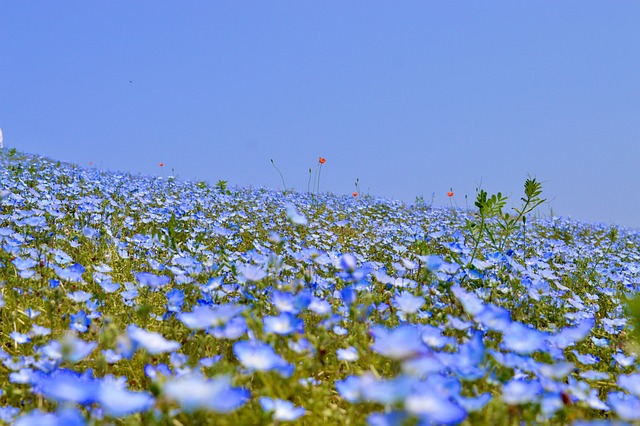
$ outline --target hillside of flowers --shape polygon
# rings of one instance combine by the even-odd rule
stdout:
[[[640,281],[640,233],[632,229],[529,215],[507,227],[480,211],[433,207],[419,201],[412,205],[373,197],[228,187],[159,176],[139,176],[78,166],[5,149],[0,154],[0,423],[23,425],[247,425],[278,424],[339,425],[640,424],[640,372],[627,300],[637,292]]]

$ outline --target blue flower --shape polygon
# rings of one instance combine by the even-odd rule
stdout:
[[[391,331],[379,326],[373,327],[370,331],[375,340],[371,348],[375,352],[392,359],[403,359],[415,356],[415,355],[428,352],[426,346],[423,344],[420,331],[416,326],[407,324],[396,328]]]
[[[286,213],[287,217],[293,224],[302,225],[307,225],[308,221],[306,217],[302,214],[297,211],[296,207],[292,204],[287,204],[286,209]]]
[[[99,382],[91,377],[66,369],[58,369],[47,375],[41,375],[35,378],[35,386],[36,392],[42,394],[47,398],[59,402],[71,402],[81,404],[89,404],[95,402],[99,384]]]
[[[67,333],[61,342],[51,342],[52,354],[55,349],[59,350],[64,359],[72,363],[76,363],[87,357],[97,346],[97,342],[85,342],[84,340],[77,338],[74,333]]]
[[[600,360],[599,358],[590,354],[584,354],[586,355],[580,354],[577,350],[573,350],[570,352],[572,352],[580,363],[586,365],[590,365],[598,363]]]
[[[66,269],[55,265],[53,267],[56,274],[60,279],[69,281],[70,282],[82,282],[82,275],[85,271],[85,267],[77,263]]]
[[[129,337],[134,343],[134,344],[143,348],[151,355],[174,351],[180,348],[180,343],[166,340],[161,334],[154,332],[149,332],[140,328],[135,325],[129,325],[127,328],[127,333]]]
[[[79,290],[79,291],[68,293],[67,296],[69,298],[75,302],[81,303],[85,302],[91,298],[93,294],[83,291]]]
[[[575,364],[570,362],[559,362],[555,364],[542,364],[539,369],[541,374],[546,377],[554,379],[561,379],[565,377],[575,370]]]
[[[619,375],[617,383],[619,387],[623,388],[628,392],[636,396],[640,397],[640,373],[634,373],[627,375]]]
[[[270,345],[256,340],[252,341],[240,341],[235,343],[233,347],[233,351],[236,356],[243,366],[251,370],[264,371],[275,370],[285,377],[288,377],[293,371],[293,366],[289,364],[282,358],[278,355]]]
[[[296,332],[303,333],[304,325],[302,320],[287,312],[285,312],[276,317],[268,316],[263,319],[264,325],[264,333],[272,333],[282,335],[287,335]]]
[[[212,335],[218,339],[227,339],[234,340],[239,338],[247,332],[248,328],[246,321],[243,317],[234,317],[225,324],[224,326],[211,328],[207,330],[207,333]]]
[[[101,288],[106,292],[104,293],[113,293],[117,291],[120,287],[120,284],[117,283],[113,283],[111,279],[102,280],[99,284]]]
[[[136,279],[140,285],[149,287],[153,290],[156,290],[166,285],[170,282],[170,277],[163,275],[160,276],[145,272],[141,272],[134,275]]]
[[[245,265],[238,268],[238,270],[244,280],[253,282],[257,282],[261,280],[267,276],[267,272],[261,268],[257,266],[253,265]]]
[[[132,414],[149,410],[154,405],[154,400],[150,393],[144,392],[132,392],[124,388],[123,383],[117,381],[112,378],[106,378],[99,383],[96,395],[96,400],[108,416],[115,417],[124,417]]]
[[[18,418],[14,426],[84,426],[86,423],[81,413],[76,408],[64,408],[55,413],[45,413],[38,410],[34,410]]]
[[[628,421],[640,420],[640,400],[635,396],[626,394],[623,392],[610,392],[607,399],[607,402],[621,419]]]
[[[178,289],[172,289],[166,293],[167,301],[168,301],[167,306],[167,311],[176,313],[181,312],[184,301],[184,292]]]
[[[20,257],[16,257],[16,258],[11,261],[11,262],[19,271],[23,271],[32,268],[38,264],[36,260],[29,258],[24,259]]]
[[[534,329],[530,328],[523,324],[518,322],[514,322],[504,331],[503,338],[503,347],[507,350],[515,352],[522,355],[528,355],[534,352],[546,350],[546,334]]]
[[[522,379],[513,379],[502,386],[502,398],[504,402],[510,405],[517,405],[537,402],[540,394],[542,393],[543,389],[541,385],[538,381],[530,381]]]
[[[201,409],[219,412],[230,412],[244,405],[248,400],[250,395],[248,391],[242,388],[232,388],[230,378],[225,376],[212,379],[207,379],[195,374],[191,374],[175,378],[170,378],[165,383],[163,389],[164,394],[178,403],[184,411],[191,412]]]
[[[20,409],[9,405],[9,406],[0,407],[0,420],[5,422],[8,423],[13,423],[15,416],[16,416],[20,413]]]
[[[278,421],[293,421],[305,414],[305,409],[301,407],[295,407],[292,402],[279,399],[273,399],[266,397],[261,397],[259,400],[260,404],[264,411],[269,412],[273,412],[273,420]]]
[[[77,314],[71,314],[71,320],[70,329],[78,332],[83,333],[87,331],[91,321],[87,316],[84,310],[80,310]]]
[[[354,347],[352,346],[345,349],[337,349],[336,351],[337,357],[339,360],[351,362],[359,359],[358,350]]]
[[[446,396],[432,389],[422,388],[420,392],[409,395],[405,400],[404,406],[407,412],[424,419],[425,421],[440,424],[456,424],[461,422],[468,416],[465,410]]]
[[[397,308],[402,312],[406,314],[415,314],[424,304],[424,297],[415,296],[407,291],[403,291],[403,292],[393,298],[393,305]]]
[[[27,343],[31,341],[29,334],[25,334],[14,331],[9,334],[10,337],[18,344],[22,344]]]
[[[178,318],[184,325],[193,330],[197,330],[215,326],[220,326],[225,324],[232,318],[242,312],[245,308],[241,306],[232,304],[226,304],[224,305],[219,305],[209,306],[201,305],[194,308],[193,312],[179,314]]]

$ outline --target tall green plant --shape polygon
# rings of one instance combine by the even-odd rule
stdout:
[[[528,178],[524,185],[524,195],[521,199],[523,204],[519,207],[513,207],[514,215],[504,211],[508,198],[499,192],[490,196],[486,191],[481,189],[477,191],[475,205],[478,209],[477,221],[467,221],[467,227],[473,241],[473,251],[468,266],[476,259],[480,246],[483,242],[490,248],[500,252],[504,251],[511,237],[521,224],[524,237],[526,237],[526,216],[547,199],[541,199],[542,185],[534,178]]]

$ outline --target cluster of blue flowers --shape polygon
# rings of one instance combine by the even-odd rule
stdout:
[[[278,192],[265,189],[235,189],[230,192],[172,178],[145,177],[83,168],[24,154],[8,156],[4,150],[0,158],[0,313],[2,317],[0,421],[22,425],[80,425],[134,416],[141,422],[193,421],[202,413],[217,413],[213,423],[233,422],[334,421],[353,415],[352,422],[374,425],[428,424],[493,423],[516,416],[535,423],[640,422],[640,374],[624,304],[625,298],[637,292],[640,281],[640,232],[598,224],[585,224],[556,217],[529,222],[527,234],[515,235],[504,254],[483,248],[473,257],[465,225],[474,219],[470,212],[406,204],[378,198]]]

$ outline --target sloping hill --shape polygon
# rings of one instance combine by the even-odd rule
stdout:
[[[640,376],[625,312],[625,297],[638,290],[640,248],[638,231],[555,218],[520,221],[510,234],[502,234],[495,217],[485,223],[503,243],[499,247],[477,229],[482,225],[476,213],[374,198],[279,192],[262,188],[235,188],[85,168],[4,149],[1,153],[0,267],[1,395],[0,420],[22,424],[109,424],[118,417],[118,424],[261,424],[290,420],[305,424],[499,424],[521,421],[562,424],[584,419],[640,420]]]

